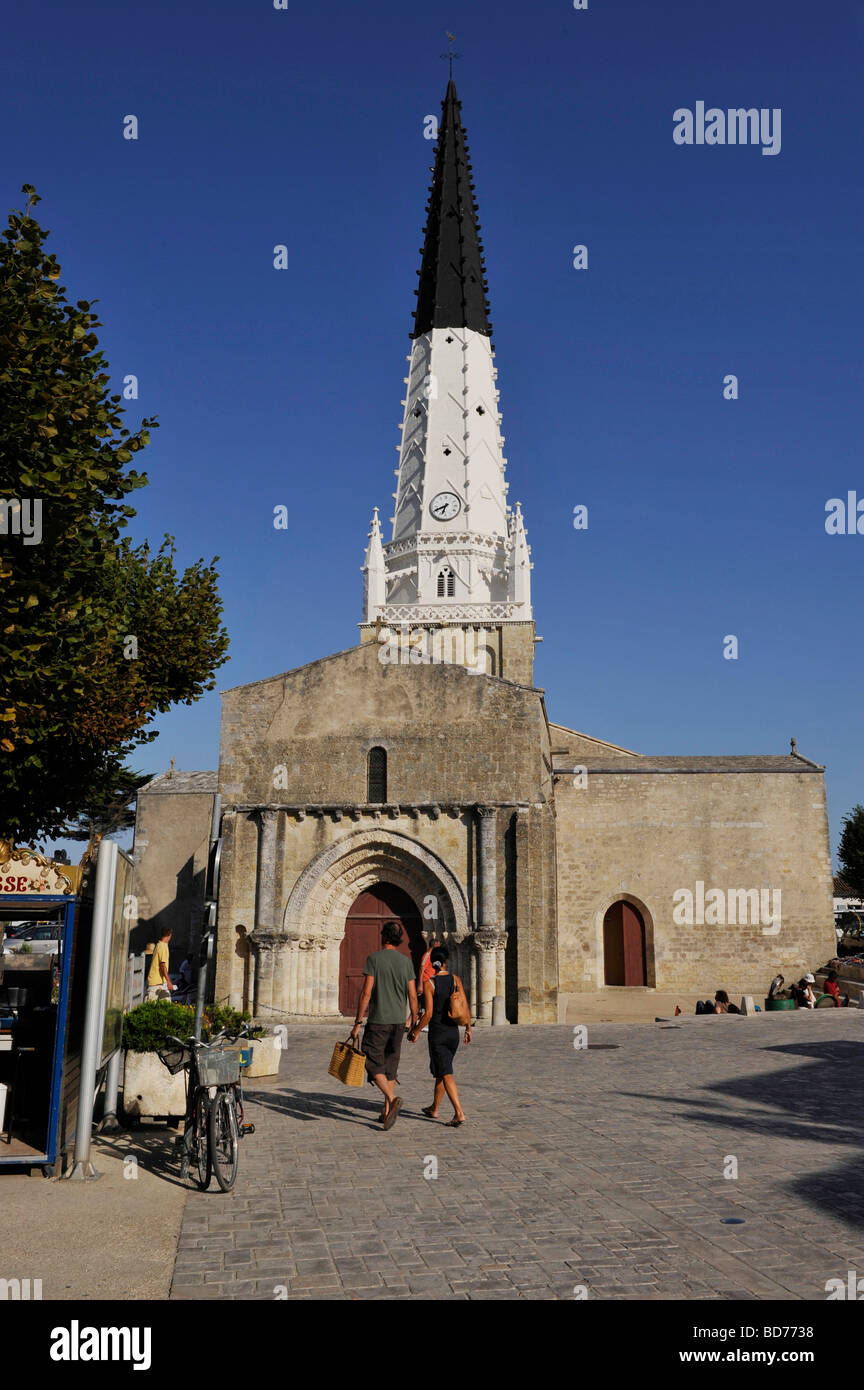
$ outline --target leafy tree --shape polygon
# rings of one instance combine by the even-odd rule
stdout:
[[[111,775],[113,769],[109,769],[101,791],[94,785],[92,798],[71,824],[65,826],[62,833],[64,838],[87,843],[90,853],[104,837],[133,828],[135,821],[135,806],[138,790],[151,779],[151,774],[143,774],[121,767],[116,775]]]
[[[226,660],[227,642],[213,561],[200,560],[177,575],[173,537],[166,536],[155,553],[121,534],[135,512],[125,499],[147,483],[146,475],[127,468],[157,422],[146,418],[136,432],[124,427],[120,395],[109,395],[108,367],[94,330],[100,325],[89,301],[67,302],[57,259],[44,248],[48,234],[31,215],[38,195],[26,184],[27,207],[11,213],[0,243],[0,643],[0,837],[25,841],[62,833],[65,823],[100,805],[109,788],[131,774],[122,765],[133,748],[154,738],[153,717],[180,700],[189,705],[214,686],[213,672]]]
[[[864,897],[864,806],[857,803],[843,821],[843,827],[838,854],[841,875],[845,878],[856,896]]]

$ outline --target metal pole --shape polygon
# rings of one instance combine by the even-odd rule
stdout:
[[[199,962],[194,1030],[194,1038],[200,1042],[203,1023],[203,1014],[206,997],[209,967],[214,954],[216,910],[221,851],[220,836],[222,813],[222,796],[217,792],[214,796],[211,818],[207,881],[205,887],[205,930],[199,941]]]
[[[119,1088],[119,1077],[121,1054],[119,1047],[111,1056],[108,1062],[105,1090],[105,1098],[103,1116],[98,1128],[100,1132],[117,1132],[120,1128],[117,1116],[117,1099]]]
[[[101,1176],[90,1160],[91,1138],[94,1104],[94,1091],[104,1025],[104,1015],[100,1017],[99,1008],[102,997],[105,956],[109,948],[117,867],[117,844],[104,840],[100,843],[92,922],[86,1010],[80,1069],[79,1092],[75,1139],[74,1166],[68,1175],[69,1179],[94,1179]]]
[[[210,904],[208,931],[202,938],[199,950],[199,963],[195,1019],[194,1024],[194,1038],[200,1042],[203,1020],[203,1014],[206,997],[209,964],[212,957],[214,940],[212,929],[212,919],[215,915],[215,904]]]
[[[222,794],[215,793],[211,819],[210,841],[211,845],[219,838],[221,822]]]

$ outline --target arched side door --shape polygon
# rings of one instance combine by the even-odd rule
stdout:
[[[603,926],[604,950],[604,977],[606,985],[619,986],[643,986],[647,984],[645,923],[640,913],[630,902],[619,901],[612,904],[605,914]]]

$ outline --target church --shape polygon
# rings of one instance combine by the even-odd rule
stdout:
[[[142,917],[155,923],[168,905],[148,900],[146,862],[175,833],[176,854],[200,868],[214,803],[221,819],[215,995],[264,1019],[333,1021],[354,1014],[368,952],[378,948],[383,921],[398,920],[415,965],[431,940],[445,941],[478,1019],[489,1019],[497,996],[511,1024],[562,1023],[584,995],[725,989],[761,999],[775,973],[796,978],[834,954],[832,888],[824,768],[796,752],[758,756],[651,756],[554,723],[532,675],[536,637],[531,598],[531,554],[521,505],[510,501],[483,252],[461,106],[451,77],[442,105],[405,388],[394,508],[387,532],[374,508],[365,553],[359,642],[351,648],[223,693],[219,774],[162,774],[141,793],[138,819],[149,817],[135,855],[142,868]]]

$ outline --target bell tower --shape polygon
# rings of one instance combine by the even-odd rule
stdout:
[[[471,670],[532,684],[534,628],[530,597],[530,556],[520,504],[509,505],[484,262],[472,175],[459,98],[451,76],[444,99],[430,193],[405,394],[391,540],[384,542],[375,508],[364,565],[364,608],[360,639],[388,643],[388,660],[454,660]]]

